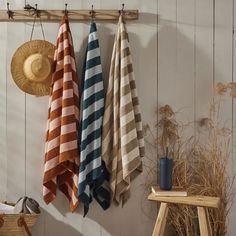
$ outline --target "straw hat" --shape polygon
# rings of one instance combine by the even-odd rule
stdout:
[[[13,56],[11,64],[11,71],[13,79],[19,88],[25,92],[33,95],[42,96],[50,94],[51,84],[51,79],[53,71],[53,60],[54,54],[56,47],[52,44],[44,40],[33,40],[28,42],[27,42],[20,46],[16,51]]]

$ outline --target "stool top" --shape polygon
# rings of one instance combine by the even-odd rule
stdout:
[[[161,202],[170,203],[181,204],[192,205],[197,206],[214,208],[218,208],[220,203],[220,198],[218,197],[200,196],[193,196],[179,197],[175,197],[171,196],[171,197],[160,196],[156,196],[156,195],[152,193],[148,196],[148,200]]]

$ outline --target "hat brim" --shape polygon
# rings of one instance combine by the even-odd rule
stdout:
[[[30,55],[37,53],[47,56],[53,63],[54,53],[56,49],[55,45],[47,41],[43,40],[33,40],[28,42],[27,42],[20,46],[16,51],[13,56],[11,63],[11,71],[12,77],[18,87],[25,92],[32,95],[41,96],[49,95],[50,94],[52,79],[52,73],[42,82],[35,82],[26,78],[24,74],[23,68],[24,62]]]

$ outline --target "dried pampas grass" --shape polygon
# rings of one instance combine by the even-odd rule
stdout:
[[[224,93],[228,93],[226,92],[230,91],[230,96],[233,96],[231,97],[236,98],[236,83],[234,82],[232,82],[227,84],[217,83],[214,89],[215,95],[219,95],[221,96],[226,94]]]
[[[214,236],[222,236],[226,235],[227,229],[227,217],[234,194],[232,186],[235,177],[229,177],[227,169],[231,153],[231,138],[232,131],[223,125],[219,116],[219,112],[221,100],[214,99],[215,103],[210,106],[209,113],[209,117],[201,118],[198,123],[200,131],[193,137],[184,137],[183,132],[186,126],[179,124],[176,119],[175,113],[169,105],[159,108],[160,119],[157,125],[158,133],[157,139],[153,139],[153,147],[157,148],[157,163],[150,162],[151,166],[146,166],[150,171],[149,180],[147,180],[146,187],[150,189],[150,186],[157,183],[150,182],[150,175],[155,175],[159,176],[159,171],[158,167],[159,159],[164,155],[165,147],[169,147],[171,156],[174,158],[173,183],[176,186],[181,186],[186,188],[189,194],[199,195],[216,196],[221,198],[220,209],[210,209],[209,214]],[[196,208],[182,205],[176,205],[172,204],[170,208],[169,215],[170,222],[177,234],[181,236],[194,236],[199,234]],[[220,97],[227,92],[230,87],[222,84],[218,84],[215,89],[216,94]],[[151,131],[149,127],[146,131],[150,136]]]

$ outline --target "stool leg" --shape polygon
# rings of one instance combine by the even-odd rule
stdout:
[[[207,210],[203,207],[197,207],[198,213],[199,222],[200,230],[200,235],[203,236],[212,236],[212,233],[209,220],[208,214]]]
[[[212,230],[210,222],[209,213],[207,208],[205,208],[207,220],[208,225],[207,223],[208,229],[209,236],[213,236]]]
[[[167,218],[168,212],[168,208],[167,203],[161,203],[159,211],[155,225],[154,230],[152,236],[163,236],[164,234]]]

